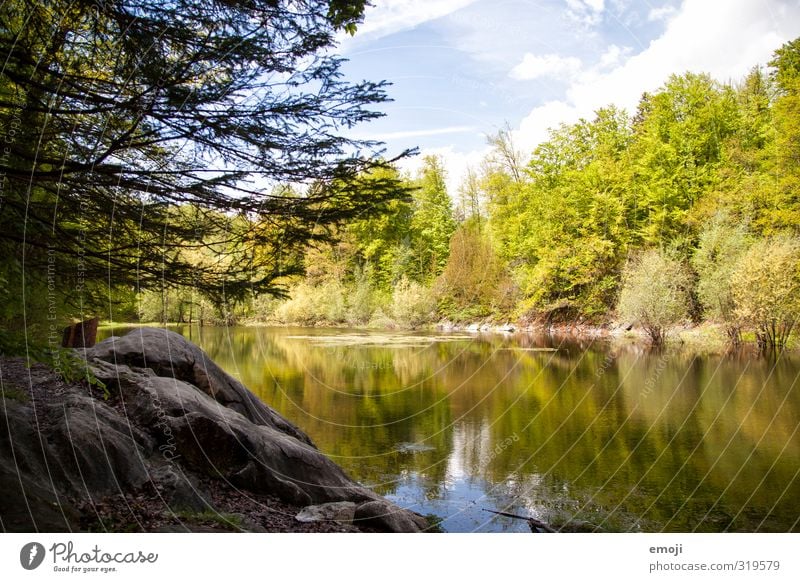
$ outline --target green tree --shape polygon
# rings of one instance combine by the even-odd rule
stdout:
[[[4,64],[0,81],[0,122],[7,147],[0,161],[3,183],[0,234],[3,279],[14,290],[23,271],[29,283],[46,280],[48,265],[59,294],[72,298],[76,308],[102,302],[105,286],[191,286],[233,302],[254,291],[281,292],[275,282],[294,269],[281,261],[310,240],[328,238],[332,225],[382,211],[384,204],[402,193],[395,179],[364,179],[372,170],[383,166],[380,143],[348,139],[344,130],[382,115],[369,107],[386,100],[385,83],[343,81],[340,72],[341,59],[332,52],[338,30],[355,31],[366,2],[257,0],[236,3],[225,0],[129,0],[124,2],[8,0],[0,9],[0,51]],[[236,259],[196,265],[180,252],[183,247],[202,247],[214,241],[214,252],[234,252]],[[301,192],[287,195],[273,186],[280,181],[304,185]],[[172,209],[190,203],[201,215],[192,221]],[[20,314],[26,307],[17,298],[13,312]]]
[[[688,73],[680,76],[673,75],[659,92],[644,97],[640,103],[634,126],[635,134],[631,149],[631,158],[634,162],[631,189],[636,197],[636,234],[647,244],[663,244],[680,238],[685,246],[693,245],[696,227],[695,207],[718,183],[724,143],[737,128],[738,112],[735,94],[731,88],[721,86],[708,76]]]
[[[414,261],[408,272],[413,279],[423,283],[429,283],[442,272],[447,261],[449,250],[449,241],[455,229],[451,200],[446,189],[446,176],[442,160],[435,156],[426,156],[423,161],[423,166],[416,184],[417,188],[414,193],[414,212],[411,221],[412,247],[414,255]]]
[[[494,212],[490,219],[494,236],[501,241],[502,254],[512,267],[524,297],[526,309],[564,309],[573,315],[596,316],[606,312],[613,305],[620,266],[624,259],[629,232],[628,217],[630,202],[627,193],[628,174],[626,149],[631,137],[630,123],[624,112],[609,108],[598,111],[595,118],[551,131],[550,139],[537,147],[528,166],[525,180],[520,184],[508,179],[502,185],[502,196],[494,196],[490,206]]]

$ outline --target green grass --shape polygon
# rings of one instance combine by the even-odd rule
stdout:
[[[22,389],[12,385],[7,385],[2,388],[2,397],[5,399],[15,401],[21,403],[26,403],[30,401],[30,397],[27,390]]]

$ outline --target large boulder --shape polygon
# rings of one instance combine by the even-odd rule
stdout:
[[[135,368],[152,370],[157,376],[181,380],[199,389],[225,407],[238,412],[253,423],[270,427],[313,446],[309,437],[298,428],[262,402],[238,381],[227,374],[197,346],[175,332],[158,328],[138,328],[121,337],[112,337],[85,351],[87,360],[101,360],[117,365],[123,364]]]
[[[4,398],[2,420],[0,424],[0,519],[0,532],[35,531],[58,532],[75,530],[78,526],[78,513],[59,491],[60,483],[48,466],[46,452],[48,447],[46,439],[40,439],[35,426],[31,419],[35,418],[33,405],[29,403],[23,404]]]

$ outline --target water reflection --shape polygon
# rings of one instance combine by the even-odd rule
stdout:
[[[528,531],[525,522],[491,515],[484,508],[534,516],[557,524],[576,519],[609,531],[798,531],[800,511],[800,439],[797,433],[800,415],[799,360],[796,354],[773,360],[752,357],[702,356],[678,350],[653,353],[633,345],[611,347],[604,343],[560,342],[546,337],[401,334],[341,330],[273,328],[193,328],[190,335],[210,356],[268,403],[307,431],[318,445],[359,480],[407,507],[439,516],[449,531]]]

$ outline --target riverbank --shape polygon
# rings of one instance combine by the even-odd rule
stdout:
[[[290,324],[271,321],[247,320],[238,324],[247,327],[313,327],[325,329],[343,329],[371,331],[420,331],[427,332],[513,335],[518,334],[543,335],[577,341],[600,341],[615,344],[633,344],[644,346],[651,344],[650,339],[644,330],[631,324],[612,321],[597,323],[580,320],[554,322],[542,318],[525,320],[499,322],[488,320],[467,323],[444,320],[414,328],[391,326],[357,326],[344,324],[336,325],[325,322],[311,325]],[[757,351],[756,339],[753,333],[743,333],[742,342],[737,349],[730,345],[723,326],[709,322],[697,324],[686,324],[672,328],[666,336],[665,347],[680,348],[703,354],[722,354],[734,351]],[[179,327],[189,325],[185,323],[119,323],[106,321],[100,324],[101,329],[160,327]],[[794,333],[784,350],[791,351],[800,350],[800,338]]]
[[[0,358],[4,426],[0,428],[0,526],[3,531],[127,531],[416,532],[429,528],[427,519],[396,506],[351,479],[342,469],[320,452],[306,434],[256,398],[249,390],[224,372],[198,348],[174,332],[149,327],[99,344],[83,353],[94,382],[63,382],[55,370],[36,363],[28,369],[21,358]]]

